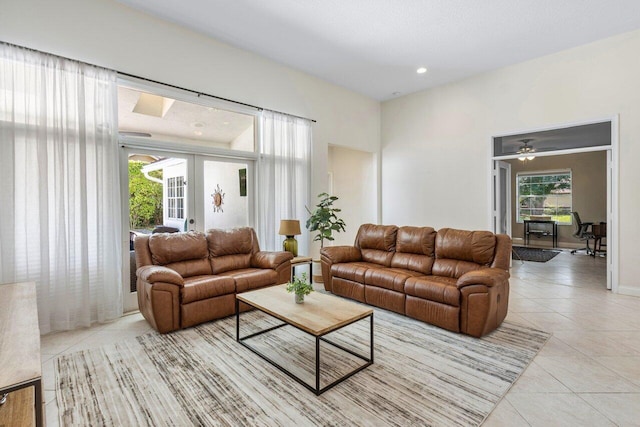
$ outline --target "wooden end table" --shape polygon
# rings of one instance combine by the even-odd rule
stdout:
[[[309,275],[308,277],[311,282],[312,280],[312,258],[310,257],[296,256],[298,257],[294,257],[291,261],[291,279],[292,281],[295,274],[295,268],[301,266],[308,265],[309,271]]]

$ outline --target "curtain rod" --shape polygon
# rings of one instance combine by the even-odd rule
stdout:
[[[310,121],[316,124],[316,120],[284,112],[269,109],[246,103],[222,97],[201,92],[175,85],[170,84],[139,76],[114,70],[118,75],[129,77],[172,88],[196,94],[198,97],[203,96],[229,102],[263,111],[263,110],[272,111],[276,113],[283,114],[292,117]]]
[[[266,110],[296,118],[310,121],[316,124],[316,120],[288,113],[269,109],[238,101],[205,93],[182,87],[131,74],[112,69],[108,70],[115,72],[119,75],[134,78],[156,84],[162,85],[196,94],[199,97],[204,96],[256,109],[261,111]],[[71,58],[42,51],[35,49],[6,42],[0,40],[0,42],[10,46],[13,46],[31,51],[54,56],[67,60],[82,63],[94,67],[108,69],[108,68]]]

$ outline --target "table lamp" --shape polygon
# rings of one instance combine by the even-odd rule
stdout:
[[[292,253],[295,258],[298,254],[298,243],[294,236],[296,235],[300,235],[301,233],[299,220],[288,220],[281,220],[280,224],[279,235],[283,235],[287,237],[283,242],[283,250],[287,251]]]

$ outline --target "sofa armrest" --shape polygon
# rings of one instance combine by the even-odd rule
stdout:
[[[253,268],[272,269],[277,270],[283,263],[290,262],[291,259],[293,259],[293,255],[289,252],[283,251],[261,251],[254,254],[251,259],[250,263]]]
[[[138,269],[136,273],[139,279],[151,284],[158,282],[162,282],[176,285],[180,287],[184,287],[184,280],[180,274],[173,270],[163,266],[153,265],[146,265]]]
[[[497,268],[485,268],[469,272],[460,277],[456,284],[461,296],[460,307],[460,331],[471,336],[480,337],[494,330],[502,323],[508,312],[509,288],[509,273],[505,270]]]
[[[496,268],[485,268],[479,270],[471,271],[461,276],[456,283],[457,288],[460,289],[466,286],[473,285],[484,285],[488,287],[492,287],[505,282],[510,276],[508,272],[504,270]]]
[[[361,253],[359,249],[353,246],[335,246],[331,247],[322,248],[320,251],[322,261],[325,261],[329,264],[335,264],[340,263],[361,261]]]
[[[333,292],[332,287],[332,282],[331,267],[333,264],[362,261],[361,253],[359,249],[353,246],[333,246],[320,249],[321,261],[321,268],[323,280],[325,290]]]

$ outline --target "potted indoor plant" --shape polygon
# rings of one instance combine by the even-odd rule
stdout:
[[[331,196],[327,193],[323,192],[318,195],[320,199],[313,212],[308,207],[304,206],[310,215],[306,222],[306,228],[311,232],[317,232],[313,240],[319,241],[323,249],[325,239],[329,241],[334,241],[333,232],[345,231],[346,225],[342,219],[338,218],[337,213],[341,212],[341,209],[333,207],[333,203],[339,198],[335,196]],[[318,283],[322,283],[322,274],[313,274],[313,280]],[[320,260],[313,260],[317,263]]]
[[[335,214],[341,212],[342,209],[334,208],[333,203],[339,198],[323,192],[317,196],[321,199],[313,212],[307,207],[305,207],[310,215],[306,223],[306,228],[311,232],[318,232],[313,241],[319,241],[323,249],[325,239],[332,242],[335,238],[331,235],[335,232],[345,231],[346,223]]]
[[[286,290],[291,293],[292,291],[295,295],[295,303],[304,303],[304,297],[309,294],[313,291],[312,285],[307,281],[307,277],[306,273],[302,273],[300,277],[295,276],[291,282],[287,284]]]

